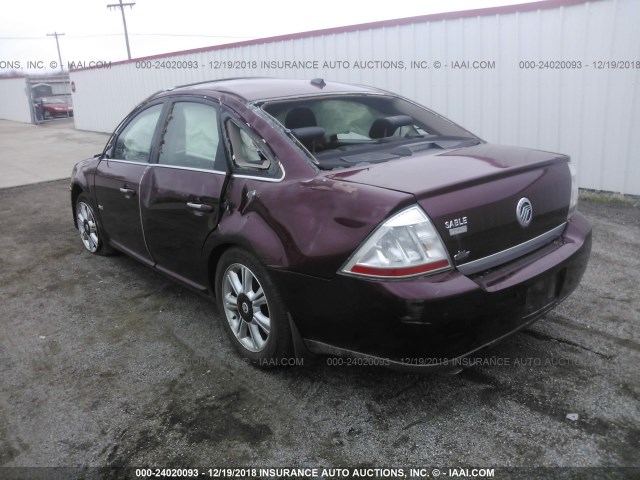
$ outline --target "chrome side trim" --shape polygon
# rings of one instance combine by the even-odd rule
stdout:
[[[219,175],[227,175],[227,173],[222,171],[179,166],[163,164],[143,162],[135,162],[126,160],[110,159],[104,159],[106,162],[113,162],[140,165],[146,165],[150,167],[156,167],[177,169],[194,171]],[[276,160],[281,171],[280,177],[275,178],[232,173],[231,176],[235,178],[246,179],[251,179],[269,182],[273,182],[277,183],[283,181],[286,175],[283,163]]]
[[[152,163],[148,166],[153,167],[165,168],[176,169],[194,171],[206,173],[210,173],[218,175],[226,175],[227,173],[223,171],[216,170],[210,169],[203,169],[190,167],[186,167],[174,165]]]
[[[241,174],[231,173],[232,178],[251,179],[258,180],[268,182],[281,182],[285,177],[285,171],[284,167],[281,162],[278,162],[278,165],[281,171],[281,176],[277,178],[256,176]],[[196,168],[171,165],[154,163],[150,163],[148,167],[155,167],[176,169],[194,171],[213,174],[220,175],[227,175],[227,172],[216,170],[200,169]]]
[[[463,264],[455,266],[459,271],[465,275],[473,274],[515,259],[545,245],[562,234],[567,224],[565,221],[564,223],[545,233],[525,242],[497,253]]]
[[[140,162],[125,160],[106,158],[102,157],[101,161],[112,162],[129,164],[140,165],[149,165],[149,162]]]
[[[249,179],[258,180],[267,182],[278,183],[284,180],[286,174],[283,163],[276,160],[281,171],[281,176],[278,178],[255,176],[243,174],[232,173],[232,178]]]

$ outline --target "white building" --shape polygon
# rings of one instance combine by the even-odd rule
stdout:
[[[67,74],[54,74],[41,76],[25,76],[19,75],[7,77],[0,77],[0,119],[9,120],[26,123],[38,123],[38,116],[34,109],[34,99],[53,96],[63,97],[66,101],[70,101],[70,82]]]
[[[366,84],[398,92],[445,115],[489,142],[518,145],[569,154],[578,167],[580,187],[640,195],[640,6],[639,0],[548,0],[535,3],[423,16],[301,33],[112,63],[109,68],[90,68],[71,71],[76,126],[80,129],[110,132],[131,108],[149,95],[164,88],[211,79],[244,76],[264,76],[288,78],[312,78]]]

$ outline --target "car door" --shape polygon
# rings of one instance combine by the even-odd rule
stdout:
[[[158,123],[162,113],[163,103],[157,103],[143,109],[126,122],[98,165],[95,177],[95,194],[101,221],[111,243],[117,248],[148,264],[153,264],[153,260],[146,246],[142,227],[140,211],[140,183],[148,167],[152,152],[155,138],[159,133]]]
[[[219,110],[217,105],[206,101],[178,99],[168,104],[167,115],[155,159],[151,164],[142,181],[141,208],[143,226],[149,251],[157,263],[156,268],[196,288],[204,290],[208,282],[207,274],[208,266],[202,251],[206,238],[217,226],[221,205],[221,197],[227,175],[227,165],[220,133]]]

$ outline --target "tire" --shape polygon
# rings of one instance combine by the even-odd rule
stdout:
[[[233,248],[224,253],[218,263],[215,282],[217,302],[223,327],[237,351],[254,365],[264,368],[273,367],[282,364],[281,359],[293,357],[292,338],[285,307],[276,288],[262,264],[250,254],[241,249]]]
[[[93,254],[104,256],[114,254],[115,250],[106,243],[102,228],[98,221],[95,211],[89,198],[85,193],[81,193],[76,200],[76,209],[75,207],[77,226],[81,240],[86,250]]]

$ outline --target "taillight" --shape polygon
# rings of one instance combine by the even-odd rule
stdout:
[[[343,273],[382,278],[402,278],[438,272],[451,268],[451,263],[445,248],[435,228],[425,213],[417,204],[394,215],[377,228],[373,233],[353,255],[343,268]]]

